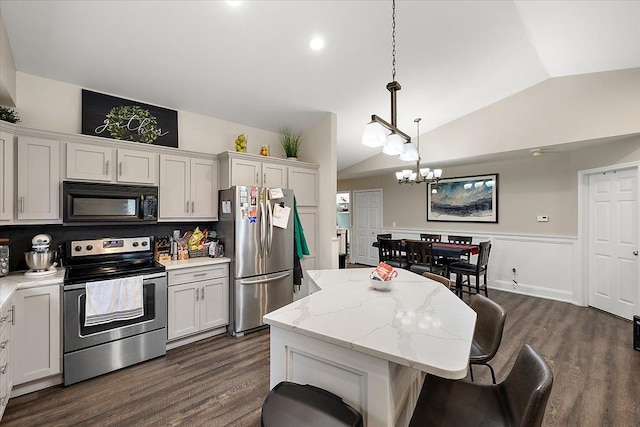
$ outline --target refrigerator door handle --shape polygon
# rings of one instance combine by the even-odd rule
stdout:
[[[277,276],[271,277],[264,279],[244,279],[240,280],[240,284],[245,285],[256,284],[270,282],[282,279],[291,275],[291,272],[287,272]]]
[[[264,257],[265,253],[266,239],[266,225],[265,211],[264,202],[260,201],[259,209],[260,209],[259,216],[260,214],[260,257]]]
[[[269,199],[267,199],[267,207],[268,225],[267,223],[268,231],[267,240],[266,255],[269,256],[271,251],[273,239],[273,218],[272,207]]]

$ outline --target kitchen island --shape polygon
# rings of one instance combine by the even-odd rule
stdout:
[[[451,379],[460,379],[466,377],[470,348],[477,315],[473,310],[441,284],[405,270],[399,270],[390,291],[376,291],[371,287],[369,276],[373,268],[358,269],[322,270],[308,271],[309,277],[319,291],[264,316],[264,320],[271,328],[270,363],[270,387],[284,380],[319,386],[336,394],[362,413],[367,426],[407,426],[418,397],[425,372]]]

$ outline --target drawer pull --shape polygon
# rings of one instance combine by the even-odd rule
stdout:
[[[204,288],[205,287],[201,288],[201,300],[204,300],[205,298],[204,292]]]
[[[0,368],[0,374],[5,374],[7,370],[9,362],[8,364],[8,362]]]
[[[207,273],[196,273],[198,274],[193,274],[193,277],[199,277],[206,276]]]
[[[9,341],[8,339],[6,340],[1,343],[0,344],[0,349],[5,349]]]

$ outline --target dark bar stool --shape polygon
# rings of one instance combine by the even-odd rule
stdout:
[[[343,401],[340,397],[321,388],[310,385],[303,385],[286,381],[278,383],[269,393],[262,406],[261,427],[340,427],[344,426],[363,427],[363,418],[361,414]]]

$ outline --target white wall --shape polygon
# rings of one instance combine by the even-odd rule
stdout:
[[[335,200],[337,181],[337,151],[336,147],[337,131],[337,116],[332,113],[327,113],[324,118],[320,119],[304,133],[304,144],[301,150],[301,160],[320,164],[319,173],[318,235],[318,254],[316,267],[322,269],[332,267],[333,263],[331,247],[331,241],[336,238],[336,217]]]
[[[21,119],[21,126],[59,132],[80,134],[82,127],[82,116],[81,87],[24,73],[17,72],[17,90],[20,98],[17,106]],[[257,155],[261,144],[276,145],[280,134],[184,111],[178,111],[179,149],[215,154],[228,150],[234,150],[234,142],[237,135],[243,133],[248,134],[248,151]],[[114,94],[117,96],[126,98],[126,95]]]
[[[13,56],[3,18],[0,12],[0,104],[8,106],[16,106],[16,70]]]

